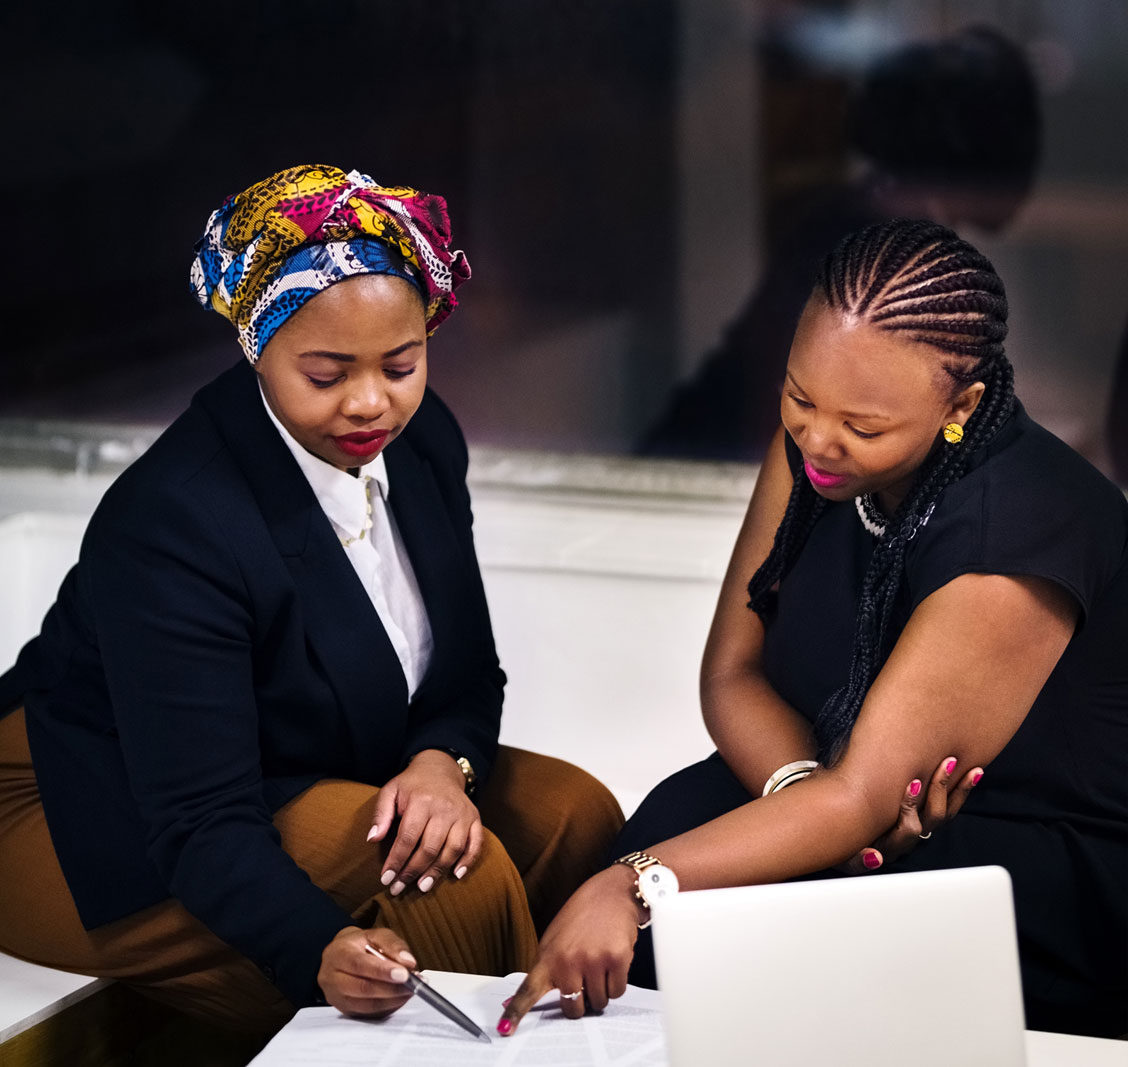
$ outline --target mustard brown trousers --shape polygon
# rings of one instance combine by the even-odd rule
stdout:
[[[365,842],[378,789],[355,781],[321,780],[282,807],[273,817],[285,850],[360,926],[386,925],[405,938],[423,968],[502,975],[531,966],[539,934],[575,888],[603,864],[623,817],[608,790],[585,772],[560,760],[503,746],[478,802],[486,831],[482,856],[463,880],[445,879],[425,895],[412,888],[392,898],[379,882],[389,843]],[[222,941],[173,898],[93,930],[84,929],[58,863],[40,802],[21,709],[0,719],[0,951],[49,967],[117,980],[181,1012],[233,1030],[268,1036],[288,1019],[295,1008],[250,960]]]

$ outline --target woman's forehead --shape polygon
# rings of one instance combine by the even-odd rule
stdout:
[[[886,331],[877,324],[812,300],[803,312],[793,343],[787,371],[793,384],[809,394],[816,404],[854,413],[884,414],[892,417],[908,414],[935,399],[940,354],[934,347],[918,341],[903,331]]]

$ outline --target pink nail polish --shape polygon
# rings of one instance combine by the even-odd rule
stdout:
[[[957,764],[957,760],[955,758],[951,758],[945,765],[945,772],[950,775],[955,769]]]
[[[881,859],[875,852],[869,852],[864,855],[863,860],[864,865],[870,869],[875,869],[881,865]]]
[[[514,998],[511,996],[503,1000],[503,1007],[508,1007]]]
[[[971,783],[973,786],[977,785],[983,776],[983,772],[979,771],[973,775]]]
[[[497,1025],[497,1032],[502,1035],[507,1035],[511,1032],[512,1026],[511,1022],[508,1019],[502,1018]]]
[[[921,790],[921,782],[918,780],[914,780],[910,783],[909,790],[911,797],[917,797]]]

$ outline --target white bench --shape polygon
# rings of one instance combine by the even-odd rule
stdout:
[[[109,984],[104,980],[72,974],[41,966],[0,954],[0,1046],[71,1006],[84,1000]],[[0,1053],[0,1062],[5,1062],[4,1056]]]

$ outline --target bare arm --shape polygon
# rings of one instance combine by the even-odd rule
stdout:
[[[784,514],[793,481],[786,459],[782,427],[776,434],[765,459],[725,577],[704,654],[700,680],[700,694],[705,725],[727,765],[751,794],[758,796],[771,773],[791,761],[814,758],[815,745],[808,721],[783,700],[768,683],[761,664],[765,630],[758,616],[747,607],[747,583],[771,550],[775,532]]]
[[[653,851],[677,872],[686,889],[779,881],[839,864],[882,832],[896,817],[903,781],[923,777],[950,752],[965,766],[990,763],[1017,730],[1073,634],[1077,605],[1061,588],[1045,579],[969,574],[958,577],[927,598],[914,613],[867,697],[845,753],[834,769],[823,769],[791,788],[727,814],[691,832],[653,846]]]

